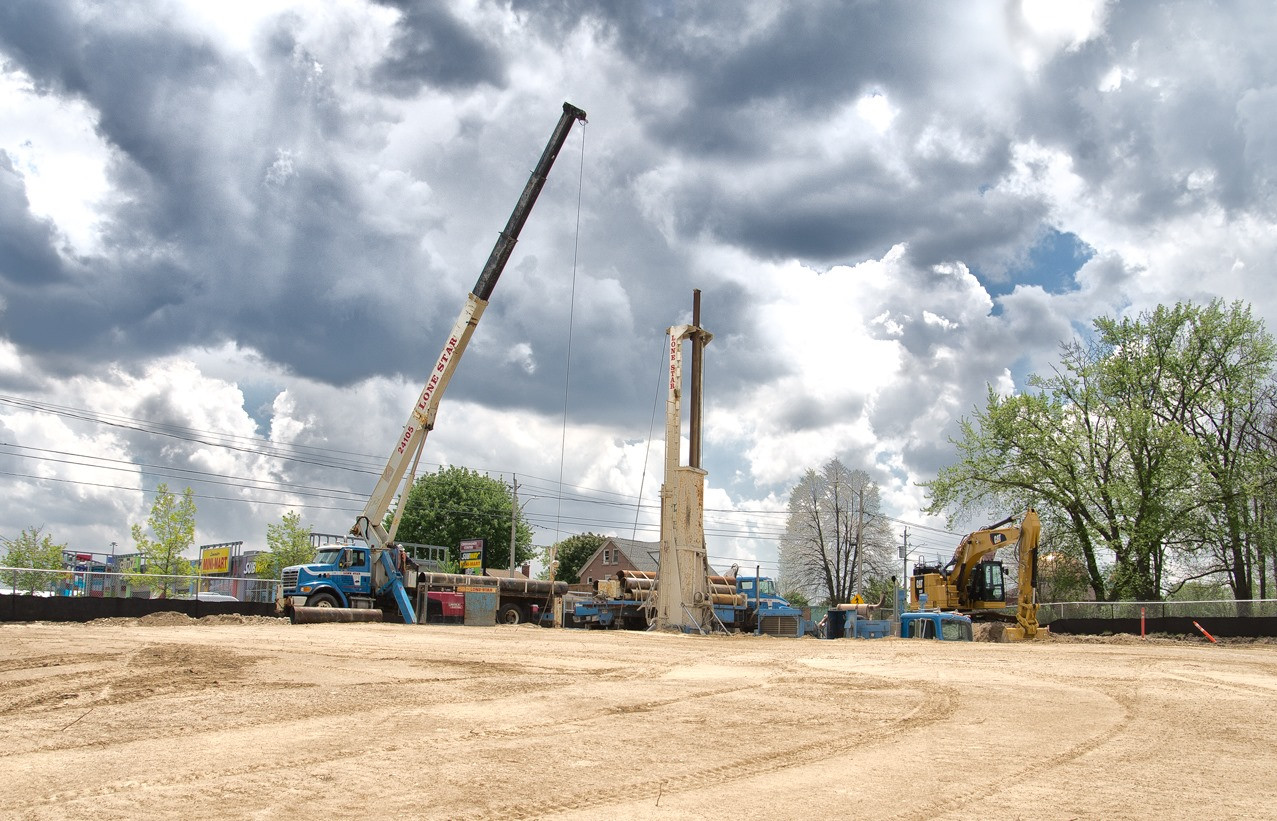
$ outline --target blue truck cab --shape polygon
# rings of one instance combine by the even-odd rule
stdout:
[[[334,544],[318,548],[313,562],[284,568],[281,575],[282,595],[287,605],[293,607],[355,607],[360,599],[366,599],[370,603],[373,597],[371,551],[364,544]]]
[[[973,631],[972,620],[968,617],[955,612],[927,611],[914,611],[901,614],[901,637],[908,639],[927,639],[949,641],[973,641]]]

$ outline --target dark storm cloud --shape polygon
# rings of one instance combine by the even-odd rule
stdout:
[[[398,96],[411,96],[425,87],[455,89],[484,84],[501,87],[505,82],[504,56],[478,31],[473,31],[440,4],[415,0],[376,0],[377,4],[397,9],[401,14],[389,53],[375,69],[373,77],[378,86]]]
[[[1074,169],[1099,195],[1113,198],[1112,217],[1140,224],[1173,216],[1190,216],[1216,204],[1230,211],[1264,206],[1265,194],[1271,194],[1271,170],[1272,114],[1255,118],[1254,101],[1272,89],[1271,78],[1277,74],[1277,57],[1270,45],[1277,39],[1277,21],[1268,3],[1233,3],[1234,14],[1221,14],[1218,7],[1189,2],[1139,4],[1119,3],[1109,5],[1105,36],[1061,55],[1044,67],[1041,88],[1019,100],[1026,129],[1044,143],[1061,147],[1072,159]],[[1116,87],[1100,89],[1112,71],[1121,70]]]
[[[25,213],[10,165],[3,174],[4,280],[27,287],[5,286],[6,335],[36,356],[66,354],[117,359],[157,356],[191,344],[216,345],[228,340],[252,347],[299,374],[339,383],[369,375],[371,362],[390,371],[416,363],[404,343],[413,326],[399,319],[412,310],[412,293],[384,300],[384,272],[408,269],[416,238],[371,226],[359,184],[340,157],[347,117],[325,81],[317,59],[293,40],[286,21],[280,21],[264,45],[265,76],[225,58],[197,36],[161,26],[124,28],[89,13],[80,20],[37,3],[38,9],[0,10],[0,48],[44,90],[84,99],[98,114],[98,132],[112,151],[111,179],[118,191],[102,223],[103,254],[72,269],[59,268],[49,227]],[[432,319],[415,310],[416,328]]]
[[[560,35],[587,19],[609,33],[618,48],[640,66],[645,75],[675,74],[689,83],[690,94],[684,106],[669,111],[660,135],[680,144],[692,134],[689,144],[716,144],[702,135],[731,132],[720,120],[761,100],[781,100],[794,113],[826,110],[831,103],[855,97],[869,84],[887,83],[897,88],[915,88],[922,82],[932,39],[952,30],[950,15],[943,9],[914,10],[875,3],[813,2],[760,7],[771,19],[756,30],[745,25],[751,16],[743,6],[713,2],[631,3],[585,0],[544,3],[537,0],[518,0],[512,5],[525,11],[531,21]],[[765,144],[767,133],[739,132],[741,136]]]
[[[680,238],[712,237],[766,259],[795,258],[818,267],[873,257],[902,240],[919,266],[960,259],[993,274],[1015,266],[1050,226],[1052,216],[1040,195],[1021,191],[994,199],[984,193],[1012,172],[1012,145],[1033,142],[1063,150],[1100,205],[1132,224],[1191,214],[1216,204],[1231,211],[1271,201],[1272,116],[1264,113],[1265,88],[1251,88],[1256,72],[1272,77],[1277,65],[1269,45],[1277,35],[1277,23],[1263,4],[1242,4],[1248,31],[1238,34],[1235,18],[1195,3],[1109,4],[1105,35],[1057,53],[1029,77],[1008,72],[1016,41],[1035,37],[1011,15],[980,20],[978,5],[910,10],[878,3],[796,4],[778,7],[764,25],[746,28],[743,8],[712,3],[630,4],[584,1],[516,4],[534,21],[561,33],[587,19],[604,30],[644,73],[635,102],[646,136],[682,156],[684,174],[666,195]],[[742,195],[736,171],[739,163],[781,163],[795,142],[789,138],[867,93],[883,92],[899,112],[893,127],[897,161],[865,151],[848,163],[813,158],[803,178],[763,175]],[[962,159],[917,150],[920,139],[936,123],[967,145]],[[685,95],[643,97],[643,84],[684,87]],[[1134,74],[1116,90],[1101,90],[1115,66]],[[992,109],[980,102],[985,85],[1003,98]],[[906,182],[886,171],[902,162],[910,174]],[[1204,70],[1186,75],[1182,65],[1200,65]]]
[[[17,287],[31,287],[43,282],[54,282],[63,279],[63,265],[55,249],[56,231],[52,225],[31,215],[27,198],[21,180],[7,154],[0,150],[0,278]]]
[[[940,62],[948,58],[978,64],[984,57],[979,45],[962,45],[962,35],[980,24],[960,7],[911,9],[877,3],[803,3],[771,7],[766,24],[747,29],[742,8],[715,3],[627,4],[583,1],[524,5],[531,20],[560,33],[586,18],[602,28],[655,86],[665,77],[687,90],[673,105],[660,95],[645,104],[640,82],[635,103],[645,132],[652,142],[683,157],[687,170],[667,197],[681,238],[712,237],[766,259],[798,259],[819,267],[877,257],[897,242],[906,241],[919,265],[964,258],[990,268],[1003,267],[1039,235],[1043,209],[1038,203],[992,203],[981,193],[1007,173],[1012,137],[981,121],[979,112],[965,110]],[[846,160],[812,156],[801,174],[759,176],[756,186],[739,191],[738,163],[793,163],[785,153],[804,144],[801,135],[870,93],[884,93],[899,111],[900,146],[912,146],[937,115],[978,152],[957,162],[947,153],[922,154],[910,147],[905,156],[910,179],[900,179],[898,165],[868,149],[854,150]]]
[[[581,249],[582,275],[620,286],[584,292],[577,306],[572,379],[587,417],[649,403],[650,349],[685,310],[700,262],[683,258],[686,247],[718,243],[758,260],[800,260],[818,269],[877,257],[902,242],[913,270],[959,259],[994,275],[1014,269],[1056,219],[1043,194],[1000,185],[1014,169],[1016,147],[1032,140],[1066,151],[1086,185],[1132,215],[1187,209],[1185,176],[1160,171],[1165,158],[1216,169],[1221,202],[1235,202],[1266,184],[1274,145],[1264,89],[1254,89],[1242,104],[1210,98],[1211,88],[1240,94],[1228,78],[1188,80],[1185,94],[1133,82],[1108,95],[1095,89],[1115,62],[1160,59],[1135,46],[1145,25],[1173,40],[1172,13],[1114,5],[1109,35],[1054,57],[1030,82],[1004,60],[1006,32],[992,29],[979,4],[914,10],[884,3],[808,3],[741,7],[722,3],[516,2],[517,36],[557,44],[597,31],[615,77],[623,122],[610,124],[608,153],[593,177]],[[378,372],[421,376],[479,269],[453,265],[485,251],[500,227],[549,128],[508,104],[499,119],[459,105],[454,128],[396,158],[395,172],[431,190],[417,199],[371,201],[367,165],[401,110],[332,85],[335,72],[356,76],[355,88],[412,97],[421,89],[502,88],[517,47],[438,3],[382,3],[400,10],[388,52],[351,67],[348,54],[324,53],[295,18],[280,17],[258,38],[255,59],[230,56],[200,33],[161,21],[115,26],[98,7],[20,1],[0,8],[0,51],[45,91],[83,99],[99,116],[97,128],[112,152],[113,205],[104,214],[101,258],[65,262],[49,225],[31,216],[16,173],[0,169],[5,335],[28,351],[113,359],[161,355],[191,345],[234,341],[297,374],[341,385]],[[572,176],[561,159],[453,391],[496,406],[552,410],[563,401],[554,384],[565,367],[569,306],[548,249],[566,259],[573,216],[553,190]],[[724,390],[742,394],[758,381],[785,371],[755,326],[747,292],[709,286],[705,303]],[[859,98],[884,93],[897,115],[882,142],[830,132]],[[941,343],[934,327],[917,326],[903,344],[923,359]],[[883,308],[903,315],[931,285],[920,276]],[[641,183],[650,172],[665,184],[646,202]],[[529,346],[536,370],[509,354],[516,344]],[[386,214],[413,210],[412,228]],[[450,246],[427,257],[426,240]],[[978,358],[986,380],[997,363]],[[997,93],[978,93],[997,75]]]

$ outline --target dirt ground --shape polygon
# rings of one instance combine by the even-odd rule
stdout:
[[[1133,638],[1015,644],[709,637],[508,627],[410,627],[388,624],[291,625],[280,620],[227,616],[193,620],[170,612],[138,620],[0,625],[0,816],[20,818],[727,818],[1251,818],[1277,815],[1277,646]]]

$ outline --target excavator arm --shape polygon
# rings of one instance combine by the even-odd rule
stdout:
[[[1038,631],[1037,611],[1038,607],[1036,587],[1037,583],[1038,549],[1041,527],[1039,516],[1033,509],[1029,509],[1021,523],[1018,544],[1018,575],[1019,597],[1017,611],[1017,628],[1023,632],[1022,638],[1036,638]]]

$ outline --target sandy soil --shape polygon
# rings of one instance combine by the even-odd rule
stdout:
[[[272,619],[159,615],[140,620],[0,625],[0,815],[21,818],[815,818],[1271,818],[1277,811],[1277,646],[1127,639],[1023,644],[785,639],[544,630],[533,627],[406,627],[392,624],[292,625]]]

